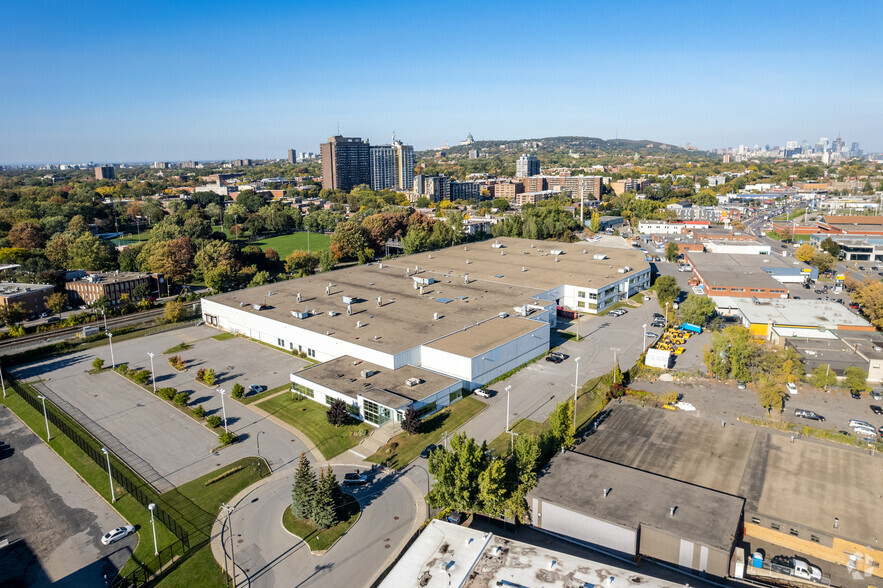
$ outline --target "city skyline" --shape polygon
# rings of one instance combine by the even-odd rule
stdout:
[[[234,3],[157,4],[134,6],[96,2],[87,11],[76,5],[11,4],[0,30],[0,61],[7,90],[0,99],[0,163],[113,162],[285,158],[288,148],[318,152],[318,145],[337,133],[385,144],[394,132],[418,150],[458,143],[469,131],[478,139],[509,140],[567,135],[656,141],[708,150],[741,144],[778,144],[840,135],[869,152],[883,151],[883,123],[876,114],[883,82],[871,75],[880,46],[875,26],[883,16],[883,6],[869,2],[831,10],[828,4],[809,1],[793,12],[788,7],[750,1],[737,13],[699,2],[683,2],[674,7],[639,1],[611,6],[560,5],[531,11],[531,37],[544,39],[543,43],[522,43],[506,31],[523,30],[526,3],[457,4],[433,5],[415,13],[396,3],[293,6],[272,1],[246,11]],[[525,75],[567,82],[525,93],[520,86]],[[387,62],[380,47],[400,45],[402,60]],[[330,48],[324,40],[329,33],[343,40]]]

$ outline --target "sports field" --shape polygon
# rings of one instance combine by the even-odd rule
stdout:
[[[291,234],[268,238],[253,243],[264,249],[270,248],[276,251],[279,255],[280,260],[284,260],[293,250],[308,250],[308,234],[304,231]],[[309,235],[309,251],[321,251],[327,249],[330,244],[330,237],[324,234],[311,232]]]

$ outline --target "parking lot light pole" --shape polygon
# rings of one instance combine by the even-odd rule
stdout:
[[[220,394],[222,403],[222,411],[223,415],[225,432],[228,432],[227,424],[227,420],[225,407],[224,398],[225,390],[218,387],[217,392]]]
[[[151,523],[153,532],[153,536],[155,549],[155,556],[158,556],[158,548],[155,529],[154,512],[156,507],[155,503],[149,503],[148,508],[150,512],[151,518]]]
[[[2,367],[0,367],[0,385],[3,385],[2,386],[3,397],[6,398],[7,397],[5,385],[5,380],[2,371]]]
[[[643,331],[642,348],[642,352],[646,347],[645,343],[647,338],[647,333],[646,331],[647,325],[646,323],[642,325]]]
[[[579,371],[579,365],[580,357],[576,357],[574,360],[576,367],[574,398],[573,416],[573,420],[574,434],[576,431],[576,416],[577,396],[579,388],[579,379],[578,375]]]
[[[107,332],[107,325],[105,309],[102,308],[102,312],[104,323],[104,331]]]
[[[47,442],[51,440],[49,426],[48,422],[48,418],[45,400],[46,400],[46,396],[39,395],[38,397],[42,402],[47,435]]]
[[[106,333],[106,334],[109,340],[111,358],[112,362],[112,368],[115,369],[115,362],[112,345],[112,338],[113,334],[109,332]]]
[[[232,507],[223,502],[221,506],[226,512],[226,520],[230,530],[231,568],[232,566],[231,574],[233,581],[233,588],[236,588],[236,572],[234,546],[234,538],[232,524],[230,521],[230,513],[234,511],[236,507]],[[225,566],[226,564],[226,551],[225,553]],[[223,546],[223,538],[222,540],[222,548]]]
[[[154,395],[157,393],[155,377],[154,364],[154,352],[148,352],[148,356],[150,357],[151,367],[151,377]]]
[[[668,311],[669,303],[667,300],[665,307],[665,329],[667,329],[668,321]]]
[[[115,491],[111,471],[111,467],[108,448],[102,447],[101,451],[105,454],[107,462],[107,466],[112,500],[112,504],[115,503]]]
[[[508,432],[510,428],[509,425],[509,418],[510,400],[511,386],[505,386],[505,391],[507,392],[507,396],[506,419],[506,432]]]

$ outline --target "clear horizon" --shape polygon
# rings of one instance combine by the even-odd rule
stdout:
[[[456,144],[470,131],[477,140],[510,140],[568,135],[655,141],[703,149],[806,140],[813,145],[821,136],[859,142],[864,152],[883,152],[883,121],[878,115],[883,83],[877,75],[883,3],[861,2],[834,8],[820,1],[801,3],[799,10],[750,0],[735,10],[695,0],[669,5],[639,0],[599,6],[570,2],[542,8],[525,2],[449,3],[420,7],[397,2],[315,4],[268,1],[258,6],[201,1],[124,4],[105,2],[58,4],[12,3],[0,25],[0,70],[5,90],[0,96],[0,161],[4,164],[97,163],[284,158],[288,149],[319,152],[319,143],[338,132],[387,144],[392,134],[419,150]]]

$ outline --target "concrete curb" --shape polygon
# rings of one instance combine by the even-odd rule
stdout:
[[[268,412],[253,405],[259,403],[252,403],[244,406],[249,409],[293,434],[307,447],[307,451],[310,453],[311,461],[315,463],[328,462],[328,460],[308,437],[296,428],[276,417]],[[282,391],[281,394],[287,391]]]

